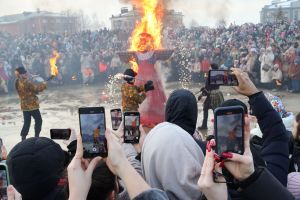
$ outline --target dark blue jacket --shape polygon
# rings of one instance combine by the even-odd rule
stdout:
[[[285,186],[287,185],[287,179],[289,164],[289,141],[288,137],[286,133],[286,129],[279,114],[274,110],[272,106],[266,98],[262,92],[256,94],[249,97],[249,102],[253,112],[257,119],[262,133],[263,133],[263,141],[261,151],[261,158],[265,161],[267,169]]]

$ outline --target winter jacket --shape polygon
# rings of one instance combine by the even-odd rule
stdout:
[[[146,93],[144,91],[144,86],[139,86],[133,85],[126,83],[124,83],[121,88],[122,100],[122,107],[124,112],[129,111],[138,111],[139,105],[144,101],[146,97]]]
[[[166,122],[165,122],[158,125],[149,132],[145,139],[142,150],[142,169],[146,182],[150,184],[151,187],[160,189],[166,192],[169,199],[174,199],[194,200],[201,199],[202,195],[198,187],[197,183],[200,176],[201,170],[203,164],[204,156],[202,151],[191,135],[183,129],[176,125]]]
[[[260,57],[259,61],[260,59],[261,65],[261,83],[268,83],[272,82],[272,75],[271,68],[273,67],[274,55],[273,53],[268,53],[270,54],[264,54]],[[268,71],[264,71],[263,68],[264,65],[269,65],[271,67]]]
[[[21,101],[21,107],[22,111],[30,111],[34,110],[39,109],[39,101],[37,95],[40,91],[41,92],[47,88],[47,85],[43,83],[41,84],[34,84],[26,78],[18,78],[15,83],[15,87],[17,91]]]
[[[265,162],[268,170],[286,187],[287,181],[287,177],[289,165],[289,139],[286,133],[286,129],[280,116],[274,109],[265,96],[262,92],[261,92],[251,96],[250,95],[249,102],[253,112],[257,119],[260,129],[263,134],[262,140],[263,139],[261,151],[261,156]]]
[[[288,74],[291,79],[294,80],[300,80],[300,64],[294,65],[296,64],[291,64],[289,68]]]
[[[255,200],[294,200],[294,198],[292,194],[272,175],[266,168],[258,168],[255,173],[250,176],[249,178],[242,182],[240,184],[242,198],[240,199]]]

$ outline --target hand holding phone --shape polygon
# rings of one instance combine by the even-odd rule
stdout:
[[[216,153],[220,155],[223,153],[230,152],[234,153],[243,154],[244,150],[244,111],[243,107],[239,106],[234,106],[230,107],[225,107],[217,108],[214,113],[214,124],[216,143]]]
[[[138,112],[125,112],[124,115],[124,143],[138,144],[139,143],[140,135],[140,129],[139,131],[140,123],[140,113]]]
[[[209,73],[208,79],[208,83],[209,85],[224,86],[238,86],[238,80],[236,76],[234,75],[232,71],[228,70],[210,70]]]
[[[97,156],[106,157],[107,155],[107,142],[105,137],[106,125],[105,115],[105,111],[104,107],[92,107],[90,108],[79,108],[79,112],[80,130],[82,136],[82,140],[84,149],[84,157],[86,158],[97,157]]]

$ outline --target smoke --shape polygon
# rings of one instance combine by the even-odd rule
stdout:
[[[214,2],[207,0],[209,1],[205,1],[206,6],[205,4],[206,11],[211,17],[219,21],[222,20],[226,20],[229,15],[230,15],[231,9],[231,0],[218,0],[212,1]]]

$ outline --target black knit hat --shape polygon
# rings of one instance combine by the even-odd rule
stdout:
[[[53,196],[53,191],[57,190],[57,185],[64,169],[65,154],[59,145],[50,139],[48,138],[41,137],[39,138],[30,138],[19,143],[11,150],[8,156],[7,163],[11,179],[11,183],[22,195],[23,200],[29,200],[47,199],[49,195]]]
[[[19,71],[19,74],[26,74],[27,72],[25,68],[23,67],[19,67],[15,69],[18,73]]]
[[[244,113],[247,114],[248,114],[248,109],[246,105],[246,104],[241,101],[237,99],[231,99],[224,101],[220,106],[220,107],[224,107],[237,106],[242,106],[244,109]]]

